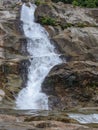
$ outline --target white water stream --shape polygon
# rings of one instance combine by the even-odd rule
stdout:
[[[23,23],[23,27],[24,35],[29,39],[27,42],[27,49],[29,53],[32,58],[30,61],[31,64],[28,69],[28,79],[26,88],[24,88],[20,91],[16,100],[16,105],[18,109],[37,109],[48,110],[48,98],[45,94],[41,92],[41,85],[45,78],[49,72],[51,68],[57,64],[61,63],[62,61],[59,57],[59,55],[55,53],[55,48],[50,42],[49,37],[48,39],[48,34],[44,28],[39,24],[34,22],[34,14],[36,7],[35,5],[29,3],[30,7],[25,4],[22,5],[21,14],[21,20]]]
[[[90,115],[82,114],[69,114],[69,118],[70,117],[78,121],[79,123],[84,124],[97,123],[98,123],[98,114],[88,114]]]

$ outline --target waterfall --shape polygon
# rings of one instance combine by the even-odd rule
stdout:
[[[30,65],[28,69],[28,75],[27,86],[20,91],[17,98],[16,99],[16,107],[19,109],[35,109],[48,110],[48,96],[41,91],[41,85],[45,78],[49,72],[51,68],[57,64],[61,63],[62,61],[59,57],[59,55],[55,53],[55,48],[50,42],[48,34],[44,28],[39,24],[34,22],[34,14],[36,7],[36,5],[29,3],[29,6],[25,6],[27,5],[25,4],[22,5],[21,14],[21,20],[23,24],[23,28],[24,34],[27,39],[27,49],[29,53],[32,58],[30,60]]]

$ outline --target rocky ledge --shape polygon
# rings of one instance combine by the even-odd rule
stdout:
[[[61,112],[53,111],[55,112],[43,111],[35,112],[34,114],[33,110],[30,115],[29,112],[31,111],[17,111],[9,109],[0,109],[0,126],[1,130],[31,130],[58,130],[56,129],[61,130],[97,130],[96,126],[98,126],[97,124],[93,125],[89,127],[88,125],[79,124],[76,120],[72,119],[69,117],[68,116],[66,112]],[[2,111],[2,115],[1,113]]]

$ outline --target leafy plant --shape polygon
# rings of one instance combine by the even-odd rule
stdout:
[[[91,8],[98,7],[98,0],[51,0],[54,2],[62,2],[70,4],[74,4],[72,5],[76,6],[88,7]]]
[[[41,0],[35,0],[35,4],[38,6],[42,3]]]
[[[85,3],[86,7],[90,7],[91,8],[96,7],[96,0],[85,0]]]
[[[71,23],[66,23],[65,25],[61,25],[62,29],[65,29],[69,27],[72,27],[74,25]]]
[[[41,18],[40,21],[43,25],[50,25],[55,26],[56,24],[56,20],[50,17],[47,17],[45,16]]]
[[[78,6],[80,4],[76,1],[78,0],[75,0],[71,3],[75,6]]]

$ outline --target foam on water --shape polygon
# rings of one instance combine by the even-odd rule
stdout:
[[[69,118],[70,117],[78,121],[83,124],[97,123],[98,123],[98,114],[91,114],[87,115],[81,114],[69,114]]]
[[[60,59],[58,54],[55,54],[55,48],[50,42],[49,37],[48,39],[48,34],[44,28],[39,24],[34,22],[34,14],[36,7],[34,4],[31,4],[29,3],[30,6],[26,6],[26,4],[24,4],[22,5],[21,14],[21,20],[23,23],[23,28],[24,34],[28,40],[27,41],[27,49],[32,59],[30,59],[30,65],[28,69],[28,79],[26,88],[24,88],[20,91],[16,100],[16,105],[18,109],[37,109],[48,110],[48,96],[41,92],[41,85],[47,75],[52,67],[62,62],[62,60]]]

